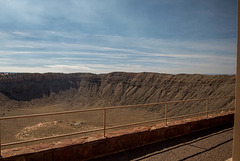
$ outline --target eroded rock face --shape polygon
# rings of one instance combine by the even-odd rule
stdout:
[[[114,72],[116,73],[100,74],[99,75],[87,73],[65,74],[56,73],[36,74],[26,74],[22,73],[14,74],[0,75],[0,92],[11,100],[24,101],[30,101],[37,98],[42,100],[42,103],[51,102],[67,102],[73,104],[77,104],[81,106],[110,106],[117,105],[136,104],[156,102],[174,100],[178,100],[196,98],[214,97],[223,96],[234,95],[235,80],[235,76],[221,75],[199,75],[195,74],[191,75],[187,74],[180,74],[176,75],[152,73],[134,73]],[[47,98],[42,99],[45,96]]]
[[[100,74],[79,73],[73,74],[12,74],[0,75],[0,116],[8,116],[23,115],[35,113],[47,113],[57,111],[76,109],[95,108],[120,105],[129,105],[179,100],[212,97],[229,96],[234,94],[235,80],[235,76],[219,75],[191,75],[183,74],[175,75],[151,73],[126,73],[116,72],[118,73]],[[51,117],[41,117],[30,120],[22,119],[14,123],[4,124],[3,131],[11,127],[11,132],[2,134],[2,140],[9,142],[15,142],[14,138],[18,140],[25,140],[65,133],[70,133],[82,130],[88,130],[94,128],[102,128],[103,115],[103,111],[81,113],[70,115],[63,115]],[[165,118],[165,105],[161,106],[148,106],[144,108],[127,108],[123,109],[107,110],[107,126],[121,125],[129,123]],[[198,102],[174,103],[168,105],[167,114],[168,118],[170,117],[196,113],[205,112],[206,108],[206,100]],[[214,99],[209,101],[209,109],[212,110],[234,107],[234,98],[230,98],[223,100],[218,100]]]

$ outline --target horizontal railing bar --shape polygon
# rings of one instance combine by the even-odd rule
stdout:
[[[168,117],[168,119],[172,119],[185,117],[197,115],[204,114],[206,114],[206,112],[199,112],[201,113],[196,113],[187,115],[183,115],[175,117]]]
[[[16,145],[20,144],[33,142],[47,140],[51,139],[64,137],[77,135],[87,133],[100,131],[104,130],[104,128],[100,128],[102,129],[89,130],[89,131],[78,132],[66,134],[54,136],[41,138],[37,139],[30,140],[24,141],[15,142],[3,144],[0,145],[3,147],[14,145]],[[119,128],[131,126],[136,125],[140,125],[140,124],[156,122],[160,121],[164,121],[166,119],[156,119],[158,120],[153,120],[140,122],[128,124],[117,126],[115,126],[107,128],[106,129],[107,130]],[[205,114],[205,112],[199,112],[201,113],[196,113],[187,115],[183,115],[175,117],[170,117],[167,119],[174,119],[184,117],[192,116],[194,115]],[[233,108],[226,108],[224,109],[222,109],[210,111],[208,112],[214,112],[224,110],[228,110],[226,109],[230,110],[235,109]]]
[[[6,120],[13,119],[26,118],[35,117],[46,116],[55,115],[68,114],[73,113],[88,112],[111,109],[125,108],[138,107],[144,107],[156,105],[166,104],[177,103],[185,102],[202,101],[208,99],[218,99],[234,97],[236,96],[227,96],[225,97],[207,98],[195,99],[185,100],[173,101],[163,102],[155,103],[143,104],[135,105],[117,106],[113,107],[97,108],[81,110],[63,111],[62,112],[44,113],[40,114],[24,115],[18,116],[0,117],[0,120]]]
[[[78,132],[65,134],[54,136],[47,137],[35,139],[23,141],[9,143],[3,144],[0,145],[3,147],[14,145],[22,144],[25,143],[29,143],[33,142],[46,140],[58,138],[64,137],[77,135],[87,133],[101,131],[105,129],[102,128],[100,129],[91,130],[80,132]]]
[[[140,107],[144,107],[157,105],[164,104],[164,102],[159,102],[161,103],[154,103],[144,104],[132,105],[120,106],[108,107],[104,108],[110,110],[111,109],[126,108]]]
[[[221,99],[234,97],[236,96],[225,96],[223,97],[210,97],[206,99]]]
[[[201,101],[208,99],[218,99],[227,98],[236,97],[234,96],[227,96],[223,97],[219,97],[213,98],[214,97],[210,98],[212,97],[207,98],[193,99],[186,100],[170,101],[156,103],[142,104],[134,105],[118,106],[110,107],[106,107],[103,109],[113,109],[122,108],[137,107],[143,107],[157,105],[166,104],[177,103],[186,102]]]
[[[222,109],[221,109],[209,111],[209,113],[214,112],[226,110],[232,110],[236,108],[224,108]]]
[[[122,125],[118,126],[114,126],[112,127],[106,128],[106,130],[118,128],[130,126],[137,125],[141,124],[154,122],[166,120],[164,119],[159,119],[157,120],[152,120],[148,121],[140,122],[129,124]],[[206,112],[199,112],[201,113],[196,113],[187,115],[183,115],[175,117],[168,117],[168,119],[173,119],[178,118],[191,116],[203,114],[206,114]],[[225,110],[229,109],[230,110],[232,109],[226,108]],[[224,110],[223,108],[222,110]],[[212,112],[211,110],[210,112]]]
[[[44,116],[56,115],[65,114],[76,113],[83,112],[87,112],[103,110],[112,109],[124,108],[137,107],[144,107],[156,105],[167,104],[176,103],[187,102],[200,101],[214,99],[220,99],[234,97],[236,96],[227,96],[225,97],[219,97],[213,98],[213,97],[197,99],[184,100],[176,101],[161,102],[157,103],[144,104],[134,105],[119,106],[111,107],[99,108],[80,110],[64,111],[60,112],[46,113],[38,114],[26,115],[16,116],[4,117],[0,117],[0,120],[14,119],[23,118],[35,117]],[[30,140],[24,141],[15,142],[3,144],[1,144],[2,147],[20,144],[33,142],[51,139],[64,137],[82,134],[100,131],[104,130],[104,127],[100,129],[98,129],[80,132],[71,133],[54,136],[47,137]],[[156,122],[166,120],[164,119],[156,119],[158,120],[153,120],[140,122],[128,124],[118,126],[108,127],[110,128],[105,128],[105,130],[107,130],[125,127],[143,124],[148,123]],[[175,117],[168,117],[168,119],[174,119],[179,118],[192,116],[197,115],[204,114],[207,112],[199,112],[201,113],[196,113],[187,115],[183,115]],[[235,108],[223,108],[225,109],[221,109],[210,111],[208,113],[213,112],[225,110],[231,110]]]
[[[114,129],[119,128],[131,126],[143,124],[148,123],[156,122],[160,121],[164,121],[166,119],[156,119],[158,120],[153,120],[147,121],[139,122],[128,124],[116,126],[106,128],[106,130]]]
[[[0,120],[4,120],[15,119],[23,118],[36,117],[44,116],[57,115],[66,114],[75,113],[86,112],[90,112],[94,111],[103,110],[103,108],[97,108],[93,109],[80,110],[64,111],[60,112],[46,113],[38,114],[26,115],[14,116],[4,117],[0,117]]]

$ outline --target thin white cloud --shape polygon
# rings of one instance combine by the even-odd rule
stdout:
[[[16,41],[14,36],[6,33],[0,32],[0,35],[5,35],[6,39],[4,40],[6,41],[5,45],[11,46],[17,44],[31,44],[37,48],[58,47],[62,46],[73,49],[86,49],[108,51],[114,51],[114,50],[118,51],[131,52],[133,53],[137,51],[131,49],[127,49],[126,46],[132,47],[145,48],[152,49],[158,51],[158,50],[164,53],[163,50],[169,51],[173,50],[181,52],[185,50],[189,49],[197,51],[214,52],[225,52],[227,53],[236,51],[236,45],[235,39],[223,39],[200,41],[189,41],[173,40],[169,40],[149,38],[133,38],[118,36],[106,36],[102,35],[98,36],[94,36],[86,34],[75,34],[61,32],[47,31],[44,32],[41,32],[37,34],[33,33],[25,32],[13,32],[19,35],[27,35],[30,37],[41,38],[41,36],[46,39],[51,38],[52,35],[59,35],[61,39],[67,37],[77,42],[71,44],[68,40],[59,42],[55,42],[54,40],[46,41],[43,39],[36,42],[24,40],[19,41],[19,40]],[[88,38],[97,42],[94,44],[84,43]],[[108,44],[115,46],[124,45],[120,48],[108,46]],[[12,39],[8,40],[11,35]],[[175,51],[171,53],[176,53]],[[112,43],[105,43],[110,42]]]
[[[9,66],[0,66],[0,71],[11,71],[15,69],[14,64],[18,64],[18,71],[23,71],[27,72],[27,66],[39,65],[33,67],[29,72],[33,71],[36,72],[49,72],[69,72],[92,72],[101,73],[115,71],[130,71],[137,72],[145,71],[174,73],[185,72],[194,73],[193,70],[197,73],[234,73],[235,69],[235,47],[231,39],[222,40],[202,41],[197,42],[170,40],[139,38],[140,39],[118,36],[112,36],[80,34],[70,34],[51,31],[41,32],[39,40],[31,41],[23,37],[32,37],[36,38],[39,36],[29,32],[17,32],[0,32],[3,36],[0,40],[0,64],[4,64]],[[53,35],[61,37],[63,41],[59,42],[50,39]],[[90,38],[93,42],[84,41],[84,39]],[[21,59],[16,59],[15,56],[21,57]],[[153,65],[144,66],[145,63]],[[171,65],[177,65],[177,67],[171,67]],[[90,61],[95,61],[91,65]],[[40,57],[38,56],[44,55],[44,57]],[[189,66],[193,66],[189,70]],[[35,56],[39,57],[34,59]],[[209,72],[214,69],[215,71]]]
[[[52,65],[40,67],[34,67],[28,68],[28,67],[4,66],[0,66],[1,70],[7,72],[29,72],[33,73],[38,72],[42,73],[51,72],[61,72],[65,73],[80,72],[102,73],[106,73],[114,71],[118,71],[139,72],[147,72],[152,71],[150,72],[166,73],[166,71],[168,71],[167,73],[175,74],[180,73],[188,73],[192,74],[195,73],[206,74],[206,73],[213,74],[211,73],[218,74],[224,74],[229,73],[232,69],[232,68],[228,66],[224,66],[223,70],[219,71],[217,69],[222,67],[221,65],[217,64],[218,65],[214,64],[203,65],[203,66],[199,65],[189,68],[190,67],[174,68],[169,67],[158,65],[160,66],[152,66],[134,65],[128,64],[116,65],[94,64],[84,64],[66,65],[62,65],[58,64],[60,65]]]

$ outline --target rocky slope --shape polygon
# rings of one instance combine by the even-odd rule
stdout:
[[[0,117],[7,116],[26,115],[35,113],[43,113],[84,108],[90,108],[123,105],[151,103],[157,102],[190,99],[234,95],[235,80],[235,76],[221,75],[196,75],[181,74],[175,75],[152,73],[132,73],[114,72],[116,73],[102,74],[97,75],[88,73],[64,74],[57,73],[35,74],[8,74],[0,73]],[[92,130],[95,128],[102,128],[103,116],[103,111],[97,111],[93,112],[87,112],[64,115],[2,121],[2,142],[7,143],[22,140],[26,140],[69,133],[78,132],[82,130]],[[106,114],[107,127],[165,118],[165,110],[164,105],[157,106],[139,107],[108,110]],[[201,112],[205,112],[206,106],[206,100],[198,102],[178,103],[168,104],[167,115],[170,122],[172,117],[196,113]],[[234,98],[228,98],[223,100],[210,99],[209,108],[211,110],[234,107]],[[78,127],[79,123],[82,126]]]
[[[152,73],[133,73],[116,72],[112,73],[95,75],[97,74],[84,73],[68,74],[53,73],[39,74],[0,74],[0,104],[2,108],[5,107],[11,108],[12,107],[33,106],[56,105],[56,104],[67,107],[76,107],[97,106],[99,107],[120,105],[148,103],[175,100],[179,100],[197,98],[216,97],[234,95],[235,80],[235,76],[223,75],[214,75],[182,74],[175,75]]]

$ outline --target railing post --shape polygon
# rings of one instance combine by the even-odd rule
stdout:
[[[166,102],[165,107],[165,124],[167,127],[167,108],[168,104]]]
[[[104,128],[103,126],[104,130],[104,137],[106,137],[106,109],[104,109],[104,113],[103,124]]]
[[[206,101],[206,117],[208,118],[209,105],[209,98],[207,98]]]

